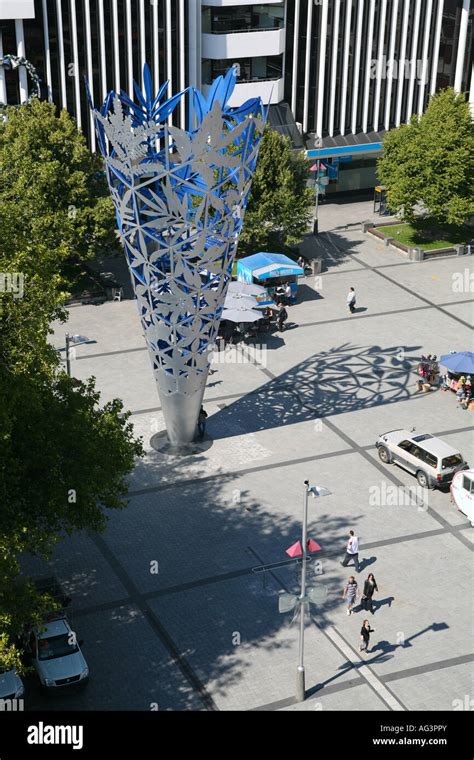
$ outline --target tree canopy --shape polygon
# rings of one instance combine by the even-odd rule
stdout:
[[[115,217],[100,157],[89,151],[82,133],[78,131],[75,121],[67,111],[63,110],[57,115],[53,104],[33,98],[31,104],[5,109],[6,121],[0,124],[0,194],[1,244],[8,250],[23,251],[25,265],[30,257],[39,258],[45,271],[48,267],[51,275],[63,274],[65,262],[75,264],[102,253],[107,254],[119,249],[115,233]]]
[[[53,600],[39,591],[20,571],[21,556],[28,551],[47,559],[59,538],[74,531],[105,529],[108,510],[126,506],[127,476],[143,450],[119,398],[102,405],[92,379],[84,383],[65,374],[56,350],[50,345],[51,321],[67,319],[64,304],[68,284],[60,269],[73,250],[75,256],[88,256],[109,239],[107,226],[100,217],[108,212],[100,187],[103,181],[96,158],[89,154],[70,117],[63,111],[57,118],[49,104],[36,102],[7,111],[8,121],[0,125],[0,271],[2,278],[0,290],[0,545],[0,667],[22,666],[14,642],[23,625],[40,619]],[[76,215],[68,216],[68,204],[75,203]],[[21,289],[8,286],[21,278]]]
[[[383,154],[377,163],[378,178],[387,188],[387,201],[390,208],[397,211],[408,222],[415,222],[417,211],[421,209],[440,225],[447,224],[462,225],[474,212],[474,128],[468,103],[463,95],[455,93],[453,89],[449,88],[433,96],[426,111],[421,117],[414,115],[409,124],[391,130],[385,135]]]
[[[315,194],[307,185],[309,174],[309,163],[300,152],[292,151],[290,140],[269,127],[266,127],[261,141],[256,169],[254,175],[238,249],[239,254],[245,254],[262,250],[281,250],[300,242],[307,229]]]

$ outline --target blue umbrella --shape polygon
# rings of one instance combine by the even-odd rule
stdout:
[[[446,354],[440,357],[440,363],[449,370],[458,373],[469,374],[474,373],[474,352],[453,352],[455,353]]]

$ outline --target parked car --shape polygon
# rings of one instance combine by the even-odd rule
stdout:
[[[467,517],[471,524],[474,528],[474,469],[470,469],[456,474],[453,479],[450,489],[451,493],[451,499],[456,505],[459,511],[463,513]]]
[[[62,616],[46,621],[43,626],[32,628],[26,635],[24,641],[25,652],[35,669],[43,688],[50,692],[62,690],[72,687],[85,686],[89,677],[89,669],[79,646],[84,642],[78,642],[74,633],[66,617]]]
[[[465,461],[463,456],[459,451],[440,439],[428,433],[418,434],[402,429],[398,429],[382,434],[375,444],[380,458],[385,464],[396,463],[416,476],[419,485],[426,489],[450,483],[457,472],[468,469],[469,465]]]
[[[4,700],[21,699],[24,695],[25,689],[22,681],[15,669],[11,669],[11,670],[0,672],[0,700]]]

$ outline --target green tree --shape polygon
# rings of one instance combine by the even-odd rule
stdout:
[[[50,602],[20,575],[19,559],[24,552],[31,552],[47,559],[62,534],[84,530],[103,531],[106,525],[108,510],[121,508],[126,505],[127,476],[133,469],[135,458],[143,454],[141,441],[134,438],[132,426],[120,400],[116,399],[101,406],[92,378],[86,384],[52,368],[35,374],[24,369],[22,364],[7,366],[2,362],[0,372],[0,500],[2,507],[0,513],[0,634],[7,635],[10,646],[0,640],[0,664],[15,660],[14,638],[24,624],[35,620]],[[49,365],[46,353],[38,362],[38,366]]]
[[[0,667],[20,666],[19,652],[13,641],[25,623],[37,622],[54,601],[21,574],[20,556],[28,551],[47,559],[61,535],[83,530],[103,531],[109,510],[126,506],[127,477],[144,448],[137,438],[118,398],[102,405],[92,379],[85,383],[68,377],[62,369],[58,354],[49,342],[51,320],[66,320],[64,305],[68,284],[62,270],[65,261],[92,256],[99,247],[114,244],[113,219],[99,160],[88,152],[70,117],[63,111],[58,118],[49,104],[36,102],[29,106],[8,110],[8,121],[0,126],[0,171],[2,178],[0,199],[0,427]],[[22,287],[10,292],[7,284],[21,280]]]
[[[266,127],[261,141],[256,169],[254,175],[238,249],[240,255],[261,250],[283,250],[287,247],[299,243],[307,230],[314,198],[314,192],[306,186],[309,175],[309,165],[303,154],[292,150],[290,140],[270,128]]]
[[[449,88],[433,96],[425,113],[420,117],[414,115],[409,124],[389,131],[384,137],[384,150],[377,167],[379,179],[387,188],[387,199],[389,207],[396,209],[407,222],[414,222],[419,208],[423,210],[440,226],[448,224],[460,225],[474,214],[474,127],[466,98]]]
[[[91,153],[88,149],[84,137],[67,111],[63,109],[57,117],[54,104],[33,99],[31,104],[6,109],[6,120],[0,123],[0,216],[3,220],[0,246],[23,252],[25,256],[41,257],[45,266],[52,266],[56,275],[75,271],[80,263],[97,255],[106,255],[119,249],[115,233],[115,217],[100,157]]]

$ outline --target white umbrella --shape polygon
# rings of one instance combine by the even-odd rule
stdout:
[[[228,293],[246,295],[253,296],[266,295],[267,291],[263,286],[256,285],[252,283],[249,283],[237,281],[231,281],[228,287]]]
[[[254,309],[248,309],[244,310],[232,308],[230,309],[224,309],[222,315],[222,319],[237,323],[250,322],[248,323],[254,322],[262,318],[262,314]]]
[[[244,310],[258,308],[258,305],[256,299],[252,297],[230,293],[228,293],[225,300],[224,309],[239,309]]]

